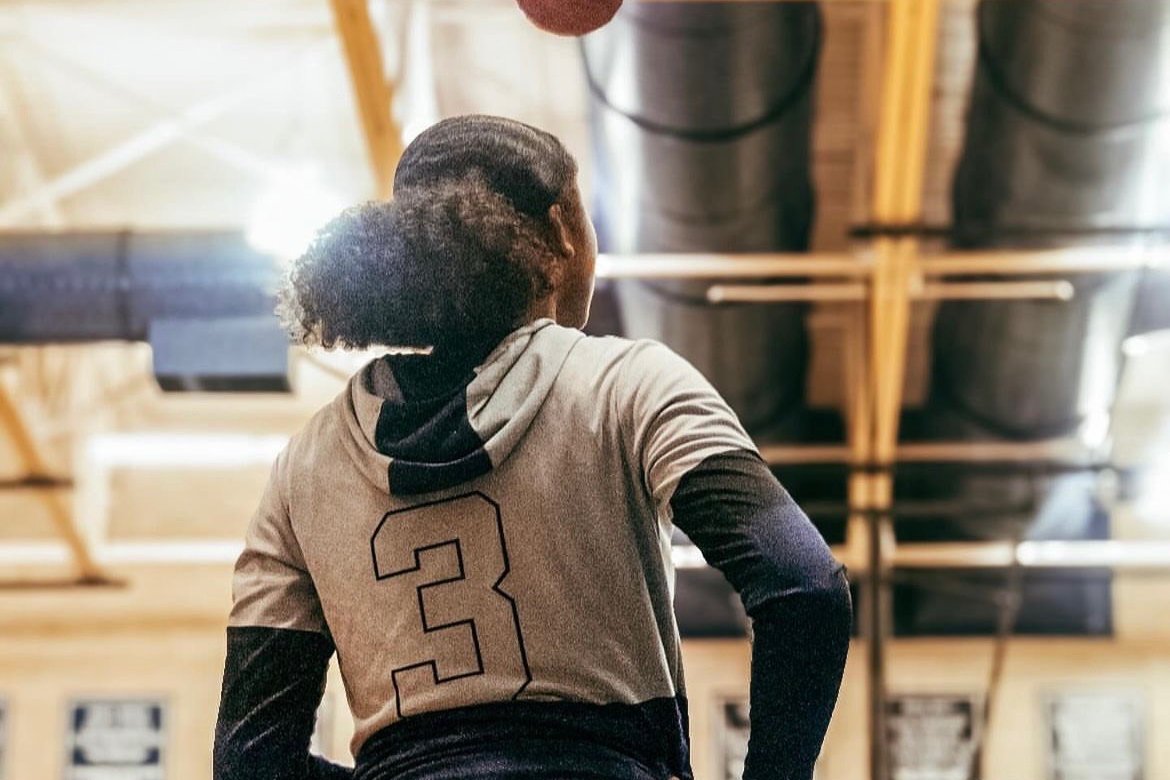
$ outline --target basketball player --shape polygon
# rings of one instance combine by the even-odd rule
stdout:
[[[851,605],[846,577],[816,530],[772,475],[729,407],[695,369],[660,343],[583,335],[592,293],[597,243],[578,190],[576,162],[554,136],[508,119],[471,115],[439,122],[408,145],[395,175],[395,200],[352,207],[331,222],[291,269],[281,311],[297,342],[328,347],[412,346],[368,363],[279,455],[237,564],[214,758],[216,780],[597,778],[643,780],[692,777],[680,641],[672,608],[671,528],[682,529],[737,590],[753,623],[750,704],[751,734],[745,774],[749,780],[808,780],[833,710],[849,642]],[[330,658],[335,652],[355,722],[352,771],[310,755],[308,748]]]

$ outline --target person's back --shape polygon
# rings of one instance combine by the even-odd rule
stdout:
[[[848,641],[849,605],[843,574],[819,536],[771,476],[735,416],[703,377],[657,342],[587,337],[577,329],[587,313],[595,247],[579,199],[528,232],[549,256],[515,245],[515,226],[492,226],[502,207],[542,215],[564,196],[564,180],[525,203],[538,183],[500,181],[501,150],[466,151],[469,136],[494,133],[502,146],[554,144],[555,139],[504,119],[466,118],[437,125],[408,150],[398,176],[399,203],[370,205],[343,217],[313,250],[330,260],[315,265],[312,251],[294,268],[288,305],[308,342],[439,344],[431,354],[394,354],[372,361],[292,440],[277,462],[237,567],[215,761],[216,779],[269,778],[690,778],[687,709],[672,597],[671,527],[682,527],[734,584],[756,622],[749,777],[807,778],[833,707]],[[353,772],[307,756],[307,744],[328,661],[335,650],[355,723]],[[526,296],[490,284],[528,251],[527,269],[540,266]],[[481,279],[448,281],[459,267],[428,274],[394,267],[418,258],[480,267]],[[426,238],[453,225],[472,239],[435,249]],[[382,297],[355,320],[345,295]],[[391,274],[389,289],[371,290],[370,267]],[[376,307],[400,307],[415,320],[400,326]],[[349,251],[351,267],[339,274],[330,264]],[[486,298],[477,308],[458,299],[478,290]],[[349,322],[328,308],[348,305]]]

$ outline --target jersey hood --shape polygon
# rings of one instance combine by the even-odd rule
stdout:
[[[347,388],[334,402],[345,423],[345,447],[355,464],[373,483],[396,495],[410,495],[447,489],[481,476],[503,463],[523,439],[549,393],[571,349],[585,335],[579,331],[558,326],[550,319],[541,319],[517,329],[503,339],[479,365],[461,375],[438,376],[426,355],[389,355],[371,361],[350,379]]]

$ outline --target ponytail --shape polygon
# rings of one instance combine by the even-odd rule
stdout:
[[[461,177],[401,188],[393,201],[364,203],[347,209],[323,228],[307,251],[291,265],[280,298],[278,313],[295,342],[310,346],[364,348],[375,345],[433,347],[436,355],[451,360],[479,360],[510,331],[525,322],[533,304],[549,294],[555,285],[557,250],[547,216],[522,213],[511,200],[491,187],[483,174],[474,170]]]

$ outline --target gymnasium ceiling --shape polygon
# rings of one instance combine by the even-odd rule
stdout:
[[[344,62],[327,3],[320,0],[252,0],[244,4],[215,0],[36,0],[0,4],[0,141],[7,152],[0,160],[0,228],[171,228],[243,226],[275,169],[306,162],[316,167],[322,183],[350,202],[373,194]],[[407,133],[440,116],[474,112],[505,114],[546,128],[564,138],[589,171],[585,92],[576,41],[543,34],[527,23],[511,0],[392,0],[373,6],[390,77],[396,84],[395,112]],[[874,3],[832,2],[825,5],[828,33],[820,69],[815,161],[820,198],[817,247],[840,247],[862,184],[858,154],[867,141],[860,113],[873,114],[872,98],[863,100],[863,59],[880,38],[865,22],[880,11]],[[948,105],[948,94],[939,94],[940,108]]]
[[[244,4],[215,0],[30,0],[0,4],[0,147],[10,152],[0,157],[0,230],[246,228],[262,196],[281,184],[284,171],[311,169],[313,186],[327,188],[342,204],[374,196],[374,187],[343,56],[328,4],[323,0],[251,0]],[[387,0],[372,6],[390,81],[395,84],[394,113],[407,135],[439,117],[474,112],[504,114],[545,128],[563,138],[581,162],[584,187],[590,182],[586,92],[577,41],[544,34],[525,21],[512,0]],[[813,161],[818,198],[813,250],[832,251],[849,247],[848,226],[865,220],[869,201],[883,29],[880,3],[837,1],[822,4],[827,24],[819,72]],[[947,43],[940,48],[926,204],[927,219],[945,219],[950,172],[961,138],[961,114],[971,62],[969,18],[973,0],[947,0],[942,28]],[[825,364],[814,381],[826,403],[840,398],[841,377],[834,364]],[[922,382],[923,366],[910,366],[911,384]]]
[[[119,0],[0,4],[0,131],[5,154],[0,160],[0,227],[169,228],[243,226],[275,169],[307,162],[318,170],[321,183],[351,202],[373,194],[347,73],[327,2],[320,0],[251,0],[245,4],[215,0]],[[550,128],[584,151],[584,98],[574,42],[544,35],[529,26],[511,2],[392,2],[375,7],[390,77],[400,82],[395,113],[408,129],[442,115],[478,111],[506,114]]]
[[[31,0],[0,4],[0,229],[66,230],[246,227],[258,200],[288,168],[305,168],[345,203],[372,197],[374,190],[349,80],[328,4],[319,0]],[[562,137],[580,159],[588,187],[589,169],[585,89],[576,42],[543,34],[526,22],[511,0],[387,0],[372,7],[396,96],[394,112],[407,134],[442,116],[474,112],[505,114],[543,127]],[[150,387],[144,346],[113,346],[0,351],[0,369],[40,423],[56,466],[66,472],[74,458],[73,437],[88,430],[199,430],[288,433],[339,386],[330,371],[308,363],[299,367],[298,394],[285,399],[164,398]],[[850,247],[849,227],[868,218],[883,31],[881,3],[837,1],[823,3],[827,33],[819,70],[814,149],[818,207],[813,250],[830,251]],[[230,536],[240,529],[239,505],[251,502],[262,468],[239,485],[237,494],[208,487],[202,494],[213,503],[195,510],[187,497],[202,477],[116,474],[113,536]],[[923,213],[926,223],[946,222],[952,166],[962,138],[962,117],[972,64],[971,0],[945,0],[933,91]],[[1159,390],[1170,383],[1170,346],[1149,342],[1145,354],[1132,359],[1118,412],[1118,436],[1133,434],[1137,451],[1150,446],[1151,423],[1166,414]],[[814,359],[811,397],[833,405],[843,397],[839,352],[830,342]],[[907,373],[907,401],[921,396],[925,373],[921,306],[912,327]],[[0,537],[51,536],[47,515],[23,503],[21,528],[0,527]],[[0,440],[0,476],[19,476],[8,444]],[[145,504],[166,500],[144,528]],[[344,370],[353,364],[340,356],[335,366]],[[217,510],[231,519],[207,519]]]

